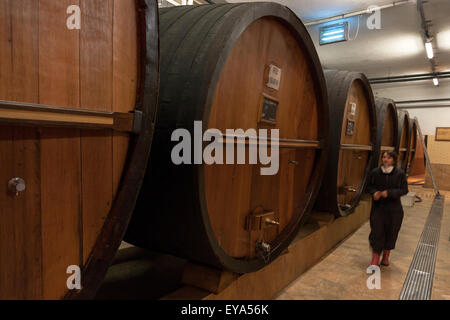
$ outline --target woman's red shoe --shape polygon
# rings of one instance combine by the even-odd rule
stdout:
[[[381,265],[385,266],[389,266],[389,260],[390,250],[384,250],[383,253],[383,257],[381,263]]]
[[[371,265],[374,265],[378,266],[379,264],[380,254],[375,252],[373,252],[372,260]]]

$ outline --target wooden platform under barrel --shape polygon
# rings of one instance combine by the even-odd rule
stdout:
[[[0,299],[61,299],[68,293],[67,278],[75,273],[73,267],[68,274],[68,266],[78,266],[84,271],[101,232],[103,249],[107,251],[120,243],[120,239],[110,239],[102,231],[122,187],[121,183],[129,155],[129,141],[135,117],[129,112],[135,110],[140,68],[137,6],[133,0],[83,0],[79,1],[59,0],[0,0]],[[121,216],[116,216],[112,233],[123,230],[123,218],[130,214],[125,205]],[[81,30],[69,28],[68,20],[74,22],[77,12],[81,12]],[[96,246],[97,254],[102,250],[101,246]]]
[[[376,113],[372,90],[365,76],[359,73],[334,70],[325,70],[325,77],[327,82],[330,111],[330,138],[329,153],[326,173],[314,208],[319,211],[332,212],[338,216],[350,214],[357,204],[364,190],[367,176],[371,168],[376,142]]]
[[[399,110],[398,113],[399,131],[398,150],[398,154],[397,167],[401,169],[406,173],[407,167],[407,163],[409,154],[410,146],[410,132],[411,134],[410,126],[410,122],[409,113],[405,110]]]
[[[300,21],[286,8],[273,3],[206,5],[193,8],[170,8],[161,10],[161,46],[162,50],[161,89],[158,117],[148,176],[126,237],[127,241],[137,245],[163,251],[192,260],[241,273],[253,271],[270,262],[288,245],[318,188],[320,175],[325,159],[321,150],[326,132],[325,88],[322,71],[310,39]],[[214,128],[220,130],[219,141],[223,143],[222,164],[202,165],[183,164],[175,166],[170,159],[171,150],[176,143],[168,143],[171,132],[177,128],[187,128],[193,138],[193,121],[203,121],[203,129]],[[269,142],[268,149],[272,154],[279,151],[279,163],[272,163],[275,169],[271,175],[263,175],[260,170],[271,165],[249,162],[249,150],[265,153],[261,148],[268,142],[256,140],[260,129],[267,129],[269,138],[273,129],[279,130],[279,149],[271,149],[274,145]],[[237,154],[240,150],[245,152],[245,164],[237,163]],[[175,186],[157,183],[161,179],[173,179]],[[227,134],[227,129],[243,131]],[[231,154],[231,163],[224,163]],[[251,137],[244,138],[244,132]]]
[[[379,152],[377,153],[376,166],[380,166],[382,163],[382,158],[383,152],[388,151],[392,151],[397,152],[398,130],[398,122],[397,109],[393,100],[385,98],[376,98],[375,100],[377,111],[377,147]]]

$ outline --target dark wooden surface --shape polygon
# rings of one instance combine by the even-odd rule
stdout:
[[[377,141],[376,154],[374,157],[374,161],[373,166],[376,167],[381,165],[381,159],[383,151],[388,150],[398,152],[398,147],[397,143],[399,134],[398,131],[398,122],[397,109],[395,103],[392,99],[382,98],[377,98],[375,99],[377,114]]]
[[[410,147],[410,136],[411,132],[410,127],[410,119],[409,114],[407,110],[398,110],[398,117],[399,133],[397,142],[398,158],[397,163],[397,167],[401,168],[406,174],[407,166],[407,160],[409,155]]]
[[[418,140],[417,121],[419,121],[415,118],[410,118],[410,138],[409,151],[407,165],[406,173],[409,175],[412,169],[418,146],[420,143]]]

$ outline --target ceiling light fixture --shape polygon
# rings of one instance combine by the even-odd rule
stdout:
[[[329,26],[325,26],[320,28],[320,32],[319,43],[321,45],[327,44],[344,41],[347,41],[347,36],[348,24],[346,21],[345,23],[341,23]]]
[[[428,59],[432,59],[434,56],[434,54],[432,44],[431,42],[427,41],[425,44],[426,51],[427,53]]]

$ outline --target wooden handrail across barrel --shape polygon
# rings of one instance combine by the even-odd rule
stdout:
[[[37,126],[50,126],[65,127],[85,129],[110,129],[123,132],[136,132],[137,124],[141,121],[136,121],[139,115],[138,113],[127,113],[98,111],[70,108],[29,103],[8,101],[0,100],[0,122],[4,123]]]
[[[306,148],[321,149],[321,141],[311,140],[289,139],[278,139],[278,143],[272,143],[271,138],[265,138],[253,136],[237,135],[222,135],[218,142],[228,144],[233,144],[258,145],[264,145],[267,143],[268,146],[277,146],[280,148],[288,148],[295,149]]]
[[[345,193],[346,192],[357,192],[358,187],[354,186],[346,185],[342,185],[344,186],[339,186],[338,189],[338,193],[341,194]]]
[[[395,147],[389,146],[381,146],[380,149],[382,151],[394,151],[395,149]]]
[[[373,146],[369,145],[350,144],[341,144],[341,150],[356,150],[371,151],[373,150]]]
[[[399,151],[402,152],[406,152],[407,150],[407,148],[399,148]]]

